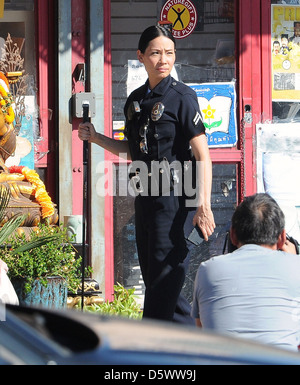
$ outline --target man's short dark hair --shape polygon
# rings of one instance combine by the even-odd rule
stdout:
[[[270,196],[264,193],[259,193],[246,198],[236,209],[232,219],[232,227],[235,232],[237,240],[243,244],[273,245],[277,243],[279,235],[281,234],[285,227],[285,218],[283,213],[276,201]]]

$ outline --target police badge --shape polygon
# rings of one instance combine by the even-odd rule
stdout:
[[[160,102],[159,102],[154,105],[151,113],[151,117],[152,121],[156,122],[157,121],[161,118],[164,112],[165,106]]]

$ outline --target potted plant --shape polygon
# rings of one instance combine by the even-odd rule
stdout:
[[[40,224],[37,232],[33,232],[29,241],[24,235],[15,235],[9,239],[9,248],[3,248],[0,257],[8,266],[9,270],[8,274],[19,298],[20,304],[31,305],[42,305],[46,307],[53,307],[58,308],[66,306],[68,290],[75,292],[80,282],[79,273],[81,262],[81,258],[76,258],[76,251],[72,245],[68,240],[66,230],[63,226],[58,226],[52,227],[45,224]],[[28,248],[28,244],[34,247]]]
[[[8,266],[9,270],[8,275],[16,291],[19,298],[20,304],[31,305],[42,305],[48,307],[62,307],[66,305],[67,301],[67,294],[68,290],[75,291],[80,282],[79,274],[79,268],[81,264],[81,259],[75,256],[76,251],[70,242],[66,233],[67,229],[61,226],[50,226],[46,224],[40,224],[37,230],[32,232],[28,239],[24,234],[19,235],[15,230],[19,227],[24,219],[24,216],[20,215],[12,218],[0,229],[0,257]],[[3,185],[0,189],[0,222],[2,218],[10,196],[9,191]]]

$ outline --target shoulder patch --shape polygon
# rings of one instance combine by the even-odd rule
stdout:
[[[201,116],[199,112],[197,112],[193,120],[194,125],[197,126],[199,123],[201,119]]]

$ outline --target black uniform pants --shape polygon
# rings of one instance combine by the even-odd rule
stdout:
[[[149,318],[172,321],[183,323],[194,324],[194,320],[190,317],[190,306],[186,299],[180,294],[184,283],[189,261],[189,245],[185,238],[184,229],[184,225],[187,218],[187,211],[183,199],[177,196],[171,191],[170,196],[160,196],[156,197],[146,196],[137,196],[135,203],[136,227],[136,239],[140,265],[145,285],[144,317]]]

